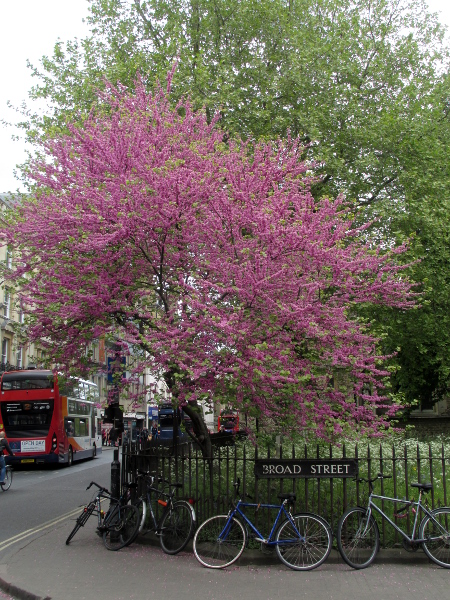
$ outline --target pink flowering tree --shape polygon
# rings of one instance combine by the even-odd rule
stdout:
[[[296,139],[258,144],[226,139],[216,122],[208,123],[203,113],[194,111],[188,102],[181,102],[173,109],[161,87],[149,95],[139,83],[133,93],[110,86],[99,98],[98,107],[86,120],[68,125],[68,133],[42,143],[44,159],[36,160],[30,171],[36,191],[19,206],[3,228],[3,240],[16,250],[15,270],[10,273],[8,285],[17,287],[31,314],[26,336],[46,347],[49,359],[59,364],[83,367],[88,345],[100,336],[114,336],[126,342],[137,358],[136,375],[147,366],[164,377],[173,396],[193,419],[194,433],[205,455],[211,455],[209,435],[194,403],[201,398],[221,399],[241,410],[287,430],[313,430],[318,437],[329,438],[352,427],[375,433],[387,426],[375,409],[385,405],[381,385],[384,374],[370,325],[359,317],[359,307],[377,303],[406,308],[411,302],[409,286],[396,263],[396,253],[403,251],[372,246],[367,227],[352,228],[351,216],[340,199],[315,202],[309,190],[313,167],[302,161],[302,144]]]

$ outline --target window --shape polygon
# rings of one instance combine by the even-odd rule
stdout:
[[[88,436],[89,434],[88,420],[83,418],[75,417],[74,422],[75,436]]]
[[[21,299],[20,304],[18,318],[18,322],[21,324],[25,323],[24,322],[24,313],[23,306],[23,302]]]
[[[8,338],[3,338],[2,345],[1,359],[1,363],[4,365],[8,362],[8,358],[9,342]]]
[[[4,390],[41,390],[45,389],[52,390],[54,385],[53,379],[53,375],[46,377],[38,372],[34,374],[24,372],[22,373],[5,373],[2,378],[1,389]]]
[[[68,402],[68,411],[70,415],[90,415],[92,411],[92,404],[77,400],[69,399]]]
[[[12,265],[12,251],[10,247],[8,246],[6,250],[6,259],[5,257],[6,267],[10,269],[11,269]]]
[[[5,289],[4,296],[3,311],[3,315],[6,319],[10,317],[10,308],[11,298],[10,293],[6,290]]]
[[[22,347],[21,347],[17,349],[16,360],[16,365],[17,369],[21,369],[23,365],[22,366],[23,355],[23,351]]]
[[[47,436],[52,418],[54,406],[53,400],[47,401],[34,401],[4,402],[0,403],[1,414],[8,437],[27,438],[25,439]]]

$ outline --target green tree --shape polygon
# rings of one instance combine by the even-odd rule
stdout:
[[[386,329],[385,352],[399,348],[395,385],[409,400],[428,397],[438,390],[448,391],[447,360],[447,225],[449,140],[449,53],[444,41],[444,31],[422,0],[253,0],[92,0],[89,20],[93,34],[88,39],[55,46],[53,57],[44,57],[41,66],[33,70],[38,82],[30,97],[46,99],[51,108],[46,115],[36,115],[25,123],[31,137],[53,135],[75,113],[83,120],[96,102],[96,89],[103,86],[104,78],[133,88],[138,71],[151,88],[156,78],[163,81],[176,60],[178,65],[172,84],[172,98],[189,95],[195,108],[205,106],[209,118],[220,110],[223,127],[230,133],[252,138],[298,135],[309,145],[308,156],[316,161],[316,173],[322,176],[312,189],[316,198],[343,192],[363,213],[378,217],[376,233],[381,244],[394,238],[402,241],[412,236],[410,259],[421,259],[411,270],[423,296],[422,309],[412,315],[372,313]],[[418,381],[435,381],[424,397]]]
[[[56,44],[53,58],[44,58],[41,71],[34,71],[40,81],[32,93],[32,97],[44,97],[54,105],[53,122],[62,122],[68,112],[76,110],[89,111],[95,99],[95,90],[105,78],[132,87],[138,71],[153,85],[155,77],[163,81],[176,59],[179,63],[172,89],[175,97],[189,93],[194,106],[205,106],[210,114],[221,111],[225,128],[244,137],[286,135],[288,130],[312,143],[313,154],[325,176],[320,192],[333,194],[342,191],[359,202],[369,204],[380,198],[394,197],[397,201],[405,195],[399,177],[409,164],[409,140],[422,139],[430,123],[442,109],[441,98],[435,92],[447,53],[442,41],[443,32],[421,1],[365,0],[260,0],[190,0],[159,0],[124,2],[117,0],[92,0],[90,21],[93,34],[91,38],[66,45]],[[50,121],[39,121],[46,129]]]

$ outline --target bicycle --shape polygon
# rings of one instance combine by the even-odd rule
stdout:
[[[422,496],[433,488],[431,483],[412,483],[411,487],[419,489],[419,496],[417,501],[394,498],[373,494],[373,485],[375,481],[392,477],[379,473],[372,479],[357,479],[357,482],[369,483],[369,497],[367,507],[354,507],[349,509],[343,514],[338,523],[337,534],[337,543],[340,554],[347,564],[356,569],[366,568],[372,563],[379,549],[379,543],[380,539],[378,525],[372,513],[379,513],[397,531],[402,535],[405,548],[409,550],[415,550],[421,546],[431,560],[442,567],[450,568],[450,507],[445,507],[429,510],[422,502]],[[405,513],[410,507],[415,514],[411,535],[406,533],[386,515],[384,511],[374,503],[374,499],[396,503],[405,503],[395,512],[396,517],[406,516]],[[419,514],[425,514],[418,527]]]
[[[86,489],[89,490],[94,484],[98,489],[94,498],[85,506],[81,514],[76,520],[76,524],[66,540],[66,545],[68,545],[79,529],[85,525],[92,514],[97,515],[98,522],[97,529],[97,533],[102,537],[105,547],[109,550],[116,551],[132,543],[138,535],[139,529],[139,512],[136,506],[127,503],[129,498],[129,485],[119,499],[114,497],[107,489],[92,481]],[[101,507],[102,500],[110,500],[110,509],[105,513]]]
[[[6,468],[5,478],[4,482],[0,484],[2,491],[7,492],[10,488],[12,483],[13,473],[11,466],[7,465]]]
[[[178,553],[184,549],[192,535],[195,525],[196,517],[194,508],[187,500],[174,500],[176,489],[181,488],[182,483],[171,483],[160,476],[156,477],[149,472],[140,471],[137,478],[144,482],[145,490],[141,497],[137,500],[136,504],[141,515],[140,519],[139,532],[144,533],[152,531],[159,537],[161,548],[165,553],[173,555]],[[152,493],[157,496],[157,504],[165,509],[158,520],[153,507]],[[154,486],[155,478],[159,483],[170,484],[172,488],[168,493]],[[149,515],[151,522],[151,527],[144,531],[145,525]]]
[[[291,514],[291,509],[296,498],[294,493],[282,493],[277,496],[282,501],[282,505],[243,502],[240,498],[232,502],[232,506],[227,515],[213,516],[201,524],[194,537],[193,546],[195,556],[203,566],[217,569],[229,566],[239,559],[246,545],[251,530],[255,535],[255,539],[265,547],[275,547],[279,560],[289,568],[300,571],[311,570],[320,566],[330,554],[332,543],[332,534],[329,524],[320,516],[310,513]],[[274,509],[278,510],[268,537],[264,537],[242,510],[251,506],[257,511],[261,508]],[[239,496],[240,479],[233,484],[235,488],[235,499]]]

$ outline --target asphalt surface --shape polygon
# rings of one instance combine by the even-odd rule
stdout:
[[[64,543],[73,526],[76,514],[72,512],[2,542],[0,551],[0,599],[13,597],[18,600],[144,600],[156,598],[160,600],[173,600],[193,598],[197,600],[284,600],[288,599],[373,600],[442,600],[450,597],[450,569],[444,569],[432,564],[421,550],[411,554],[402,549],[381,550],[373,564],[366,569],[357,572],[346,565],[334,549],[325,564],[312,571],[302,572],[292,571],[279,562],[274,552],[267,553],[246,550],[239,561],[231,567],[223,570],[206,569],[197,562],[189,545],[180,555],[170,556],[163,553],[156,538],[151,534],[139,537],[134,544],[117,552],[108,551],[95,532],[96,523],[93,517],[75,536],[69,546]]]

